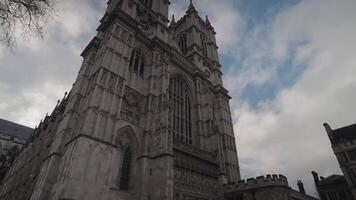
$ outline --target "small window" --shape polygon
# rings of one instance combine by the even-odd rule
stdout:
[[[187,38],[186,33],[182,33],[184,34],[181,34],[179,38],[179,42],[178,44],[180,48],[181,51],[184,55],[187,54]]]
[[[131,147],[127,147],[125,151],[123,153],[123,159],[122,163],[120,180],[120,184],[119,186],[120,190],[125,190],[126,192],[129,188],[129,184],[130,180],[131,167],[132,153]]]
[[[129,69],[136,73],[137,73],[141,76],[145,75],[144,74],[145,63],[144,60],[144,56],[141,50],[137,49],[135,49],[134,51],[133,49],[130,59]]]

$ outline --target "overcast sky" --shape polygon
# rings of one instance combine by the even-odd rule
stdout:
[[[196,0],[195,4],[201,16],[209,15],[210,20],[215,28],[220,49],[220,57],[224,73],[224,83],[233,98],[231,103],[242,176],[246,178],[272,173],[281,173],[288,176],[290,184],[294,186],[298,178],[304,180],[309,194],[315,194],[310,170],[315,170],[324,176],[340,172],[337,162],[333,154],[326,134],[322,124],[327,121],[334,128],[356,123],[356,25],[356,0]],[[98,0],[63,0],[58,2],[56,15],[47,28],[47,34],[44,40],[31,39],[19,37],[15,48],[11,50],[0,47],[0,117],[22,124],[33,127],[55,106],[57,99],[61,99],[65,91],[69,91],[79,69],[82,60],[80,53],[94,35],[96,28],[105,8],[106,1]],[[189,0],[172,0],[171,11],[178,18],[184,14]]]

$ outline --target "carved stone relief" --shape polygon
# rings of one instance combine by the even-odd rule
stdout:
[[[154,21],[154,16],[150,13],[148,9],[138,6],[137,9],[137,15],[136,19],[139,23],[139,27],[145,34],[149,36],[153,34],[153,30],[152,28]]]
[[[144,98],[132,91],[128,90],[126,90],[124,96],[120,115],[127,121],[137,125],[139,123],[140,117],[143,111],[143,107],[144,101],[143,103]]]
[[[117,144],[121,147],[124,148],[133,144],[133,143],[130,133],[126,131],[122,132],[117,136],[117,142],[116,140]]]
[[[218,184],[217,179],[210,178],[202,175],[198,173],[192,172],[191,170],[187,170],[182,168],[175,168],[174,171],[174,183],[176,187],[176,189],[189,193],[189,192],[200,193],[206,195],[217,196],[218,194]]]

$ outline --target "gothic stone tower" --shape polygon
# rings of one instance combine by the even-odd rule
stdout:
[[[1,199],[32,200],[156,200],[203,199],[208,200],[223,199],[223,184],[237,182],[240,178],[237,154],[229,104],[230,96],[223,86],[214,29],[207,18],[202,20],[191,1],[185,16],[177,22],[173,18],[169,24],[168,16],[169,0],[109,0],[107,10],[97,30],[97,34],[82,53],[84,60],[76,80],[70,92],[41,123],[7,175],[1,189]]]

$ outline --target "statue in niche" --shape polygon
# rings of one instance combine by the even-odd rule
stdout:
[[[138,125],[140,113],[141,112],[140,105],[140,101],[142,101],[142,99],[140,100],[138,96],[133,93],[126,93],[123,99],[121,112],[121,116],[128,121],[133,123]]]

